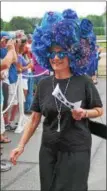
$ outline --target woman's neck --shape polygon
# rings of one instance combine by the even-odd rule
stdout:
[[[60,79],[64,79],[68,78],[72,76],[72,72],[71,71],[65,72],[67,71],[56,71],[54,72],[55,78]]]

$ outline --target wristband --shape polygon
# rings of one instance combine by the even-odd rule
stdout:
[[[21,148],[24,149],[24,145],[19,144],[17,147],[17,148]]]
[[[88,111],[86,109],[85,118],[86,118],[90,117],[88,115]]]

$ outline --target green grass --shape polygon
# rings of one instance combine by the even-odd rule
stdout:
[[[99,42],[97,43],[100,47],[105,48],[107,47],[107,43],[105,42]]]
[[[97,40],[106,40],[106,35],[97,35]]]
[[[107,42],[97,42],[98,45],[104,49],[106,49],[107,45]],[[104,35],[97,35],[97,40],[106,40],[106,36]]]

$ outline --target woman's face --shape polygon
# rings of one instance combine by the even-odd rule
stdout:
[[[1,39],[0,42],[0,48],[6,48],[7,40],[5,37]]]
[[[23,54],[24,52],[24,44],[20,44],[22,45],[19,45],[19,54]]]
[[[50,63],[52,68],[53,68],[54,71],[59,71],[64,70],[68,68],[69,68],[69,62],[67,54],[60,46],[53,46],[50,51],[50,55],[51,55],[49,58]]]

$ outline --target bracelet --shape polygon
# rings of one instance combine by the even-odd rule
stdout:
[[[24,145],[19,144],[17,147],[17,148],[21,148],[24,149]]]
[[[88,111],[86,109],[85,118],[86,118],[90,117],[88,115]]]

